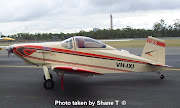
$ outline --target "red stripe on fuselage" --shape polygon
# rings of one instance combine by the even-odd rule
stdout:
[[[23,57],[34,59],[43,61],[47,61],[61,63],[73,65],[76,65],[89,67],[98,68],[112,70],[126,72],[133,72],[131,71],[123,70],[111,68],[96,66],[84,64],[80,64],[67,62],[61,61],[51,60],[38,58],[29,56],[22,55],[17,49],[18,48],[23,46],[17,46],[19,47],[15,47],[13,48],[13,52],[14,52],[18,54]],[[39,48],[40,50],[40,47]]]
[[[102,55],[89,53],[76,51],[69,50],[63,49],[53,48],[40,46],[28,45],[22,45],[24,46],[20,46],[16,47],[16,49],[20,47],[30,48],[34,48],[38,50],[38,49],[48,51],[52,51],[59,52],[63,53],[76,55],[90,57],[98,58],[105,59],[115,60],[122,61],[131,62],[140,63],[147,64],[147,62],[138,61],[134,60],[132,60],[121,58],[114,57]],[[19,54],[18,52],[18,54],[22,56],[22,54]]]
[[[38,60],[47,61],[54,62],[67,64],[76,65],[89,67],[98,68],[112,70],[118,71],[129,72],[133,72],[131,71],[123,70],[111,68],[104,67],[89,65],[83,64],[73,63],[61,61],[51,60],[38,58],[29,56],[25,56],[23,57],[30,58]]]

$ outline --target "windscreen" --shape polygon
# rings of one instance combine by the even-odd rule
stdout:
[[[67,39],[61,42],[62,46],[65,48],[69,49],[73,48],[72,43],[72,38],[68,38],[70,39]]]

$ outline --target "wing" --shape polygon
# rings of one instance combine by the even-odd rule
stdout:
[[[63,72],[67,74],[74,74],[84,76],[91,76],[98,75],[102,75],[104,74],[93,71],[81,68],[69,66],[51,66],[51,69],[56,72]]]
[[[4,48],[4,49],[9,46],[0,46],[0,48]]]

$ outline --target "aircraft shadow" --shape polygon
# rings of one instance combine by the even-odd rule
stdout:
[[[140,89],[155,88],[165,86],[167,82],[163,80],[159,79],[159,77],[155,76],[154,77],[146,75],[142,77],[143,76],[136,76],[138,75],[132,76],[134,75],[129,76],[127,75],[119,76],[108,76],[102,77],[104,76],[92,77],[87,77],[75,76],[77,77],[72,76],[68,76],[64,78],[64,91],[61,90],[61,80],[59,79],[54,80],[55,82],[55,86],[53,90],[54,95],[58,96],[56,97],[58,98],[69,99],[67,100],[76,99],[93,99],[100,99],[105,96],[104,95],[109,93],[113,91],[119,90],[122,91],[126,91],[134,89]]]

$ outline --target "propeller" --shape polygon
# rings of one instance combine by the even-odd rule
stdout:
[[[9,58],[12,52],[13,54],[13,46],[11,45],[9,46],[7,46],[6,49],[8,52],[8,56]]]

